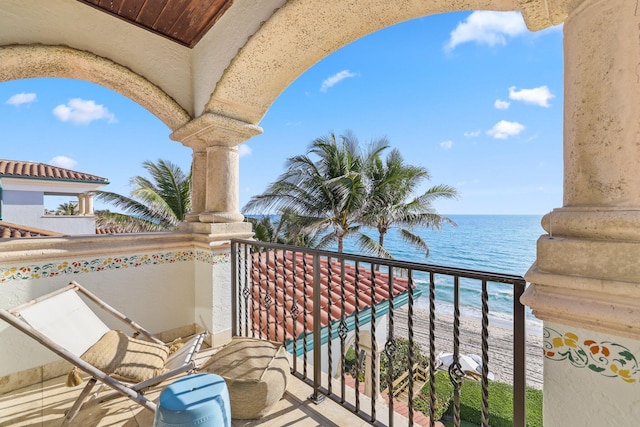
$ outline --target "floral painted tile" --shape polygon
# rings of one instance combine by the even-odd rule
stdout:
[[[636,358],[625,346],[608,341],[597,342],[591,339],[582,340],[576,333],[570,332],[561,333],[545,326],[544,331],[544,354],[547,359],[557,361],[567,360],[576,368],[586,368],[592,371],[608,377],[617,377],[628,383],[637,383],[640,379],[640,368]]]
[[[208,263],[212,265],[220,263],[227,263],[231,260],[229,253],[213,253],[202,250],[186,250],[184,251],[175,251],[147,254],[137,254],[119,257],[107,257],[81,260],[52,262],[43,264],[20,265],[0,268],[0,283],[15,280],[28,280],[52,277],[69,274],[77,274],[109,270],[133,268],[144,266],[196,261]]]

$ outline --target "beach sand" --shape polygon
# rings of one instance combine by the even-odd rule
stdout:
[[[490,320],[488,331],[488,342],[489,370],[495,374],[495,380],[512,384],[513,372],[513,330],[492,324]],[[543,341],[541,333],[527,333],[525,348],[526,374],[527,385],[542,390],[543,378]],[[481,355],[481,335],[482,329],[481,320],[460,317],[460,354],[474,354]],[[453,314],[436,312],[435,331],[435,354],[442,352],[453,352]],[[425,353],[429,355],[429,311],[422,309],[414,309],[413,328],[414,340],[420,344]],[[407,306],[395,311],[394,322],[394,335],[406,338],[408,332],[407,321]]]

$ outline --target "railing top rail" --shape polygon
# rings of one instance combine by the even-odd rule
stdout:
[[[240,239],[231,239],[232,244],[234,243],[243,244],[267,248],[299,252],[323,256],[330,256],[337,260],[356,261],[378,265],[383,265],[395,268],[407,269],[426,272],[432,272],[438,274],[456,275],[465,278],[484,280],[491,282],[505,283],[524,286],[526,282],[522,276],[461,268],[441,266],[430,264],[391,259],[378,258],[369,256],[347,253],[342,253],[305,247],[279,244],[254,240]]]

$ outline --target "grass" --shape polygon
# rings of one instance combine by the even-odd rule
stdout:
[[[489,420],[492,427],[511,427],[513,423],[513,390],[511,384],[490,381],[488,390],[489,402]],[[463,427],[480,426],[482,418],[482,388],[481,383],[470,380],[465,380],[460,391],[460,415]],[[452,415],[453,408],[452,401],[453,390],[447,372],[436,372],[436,417],[439,418],[446,413],[444,422],[445,426],[453,426]],[[542,407],[542,391],[527,386],[525,393],[526,426],[531,427],[542,427],[543,414]],[[425,414],[429,414],[429,383],[423,387],[421,395],[416,400],[416,409],[422,410]]]

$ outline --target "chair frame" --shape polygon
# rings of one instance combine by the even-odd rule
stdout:
[[[61,426],[66,426],[73,420],[80,410],[84,401],[98,381],[111,388],[115,391],[99,398],[99,403],[120,395],[127,397],[147,409],[156,412],[157,405],[143,394],[145,390],[170,378],[186,372],[191,372],[196,369],[195,358],[208,332],[201,332],[190,338],[189,343],[192,350],[188,352],[186,362],[178,367],[139,383],[131,384],[116,379],[83,360],[78,356],[57,344],[45,335],[33,327],[20,317],[20,310],[66,292],[79,292],[102,309],[124,323],[135,331],[134,336],[142,335],[152,342],[164,345],[168,344],[159,339],[150,332],[109,305],[75,281],[71,281],[67,286],[8,310],[0,309],[0,318],[24,333],[89,375],[91,377],[72,406],[66,413]]]

